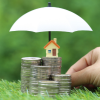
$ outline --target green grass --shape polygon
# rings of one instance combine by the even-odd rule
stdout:
[[[20,89],[21,82],[20,81],[14,82],[10,82],[6,80],[2,80],[4,79],[0,80],[0,100],[55,100],[53,99],[58,100],[100,100],[100,87],[97,87],[97,90],[94,92],[89,91],[88,89],[84,87],[80,87],[80,89],[75,89],[75,87],[72,91],[71,89],[71,93],[69,97],[67,94],[65,95],[56,95],[56,96],[55,98],[45,97],[41,96],[43,95],[39,95],[37,96],[31,95],[27,92],[28,93],[22,93]]]

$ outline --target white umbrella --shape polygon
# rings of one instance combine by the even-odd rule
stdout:
[[[39,8],[31,11],[25,14],[18,19],[11,28],[10,31],[19,31],[21,30],[26,31],[41,32],[45,31],[49,31],[49,35],[50,35],[49,41],[51,40],[50,37],[51,39],[50,31],[57,31],[72,32],[83,30],[92,31],[91,27],[80,17],[74,13],[70,11],[60,8],[55,7],[51,7],[51,3],[48,3],[48,7]]]

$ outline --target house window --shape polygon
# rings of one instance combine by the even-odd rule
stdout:
[[[51,53],[51,50],[48,50],[48,53]]]

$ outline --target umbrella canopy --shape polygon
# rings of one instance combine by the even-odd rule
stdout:
[[[11,28],[10,31],[29,31],[38,32],[49,31],[50,34],[50,31],[58,31],[71,32],[83,30],[92,31],[91,27],[80,17],[74,13],[70,11],[60,8],[56,7],[52,7],[48,6],[50,7],[45,7],[36,9],[29,12],[20,17],[14,24]]]

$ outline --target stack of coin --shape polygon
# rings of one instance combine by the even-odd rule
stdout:
[[[49,94],[50,97],[54,97],[55,95],[59,93],[59,82],[55,81],[39,81],[39,85],[38,90],[39,88],[39,94],[41,94],[43,96],[48,96]]]
[[[40,65],[41,63],[41,58],[37,57],[23,57],[21,60],[21,90],[22,92],[26,92],[27,88],[29,91],[29,87],[30,75],[30,69],[31,65]]]
[[[50,73],[51,67],[52,66],[34,66],[36,71],[36,79],[39,80],[49,80]]]
[[[49,74],[50,76],[49,70],[52,68],[49,66],[41,66],[35,65],[31,65],[31,71],[30,80],[29,89],[29,93],[32,94],[37,95],[38,93],[38,81],[43,80],[48,80],[49,78]]]
[[[61,66],[62,60],[61,62],[61,57],[54,57],[56,58],[52,57],[42,57],[42,62],[44,66],[51,66],[51,73],[50,71],[51,75],[54,74],[52,75],[61,74]]]
[[[33,64],[32,66],[31,64],[30,71],[31,69],[30,73],[30,77],[29,88],[29,93],[32,94],[37,95],[38,93],[38,80],[36,80],[36,71]]]
[[[67,74],[62,74],[60,75],[54,75],[54,80],[59,82],[59,93],[60,95],[64,94],[68,93],[66,94],[70,95],[71,87],[71,75]]]

